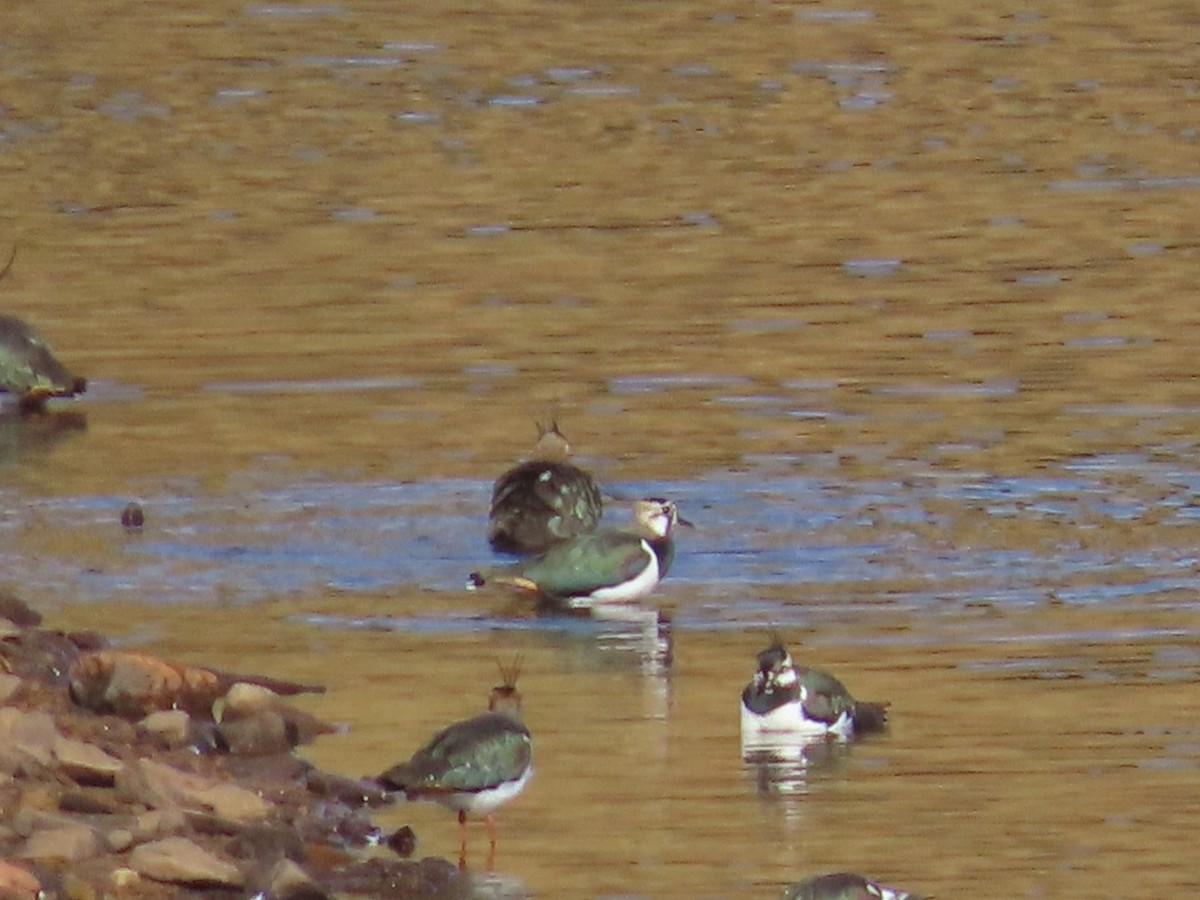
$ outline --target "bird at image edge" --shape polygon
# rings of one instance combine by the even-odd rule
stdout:
[[[0,393],[7,393],[15,398],[22,412],[41,411],[49,398],[72,397],[86,390],[87,380],[72,373],[57,358],[49,345],[42,336],[22,320],[14,316],[0,315]],[[7,277],[16,256],[15,249],[0,273],[0,281]]]
[[[918,895],[872,882],[860,875],[849,873],[837,873],[822,876],[784,888],[783,900],[924,900]]]

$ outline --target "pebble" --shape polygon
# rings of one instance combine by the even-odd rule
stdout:
[[[124,828],[117,828],[109,831],[104,834],[104,841],[109,850],[113,852],[123,852],[132,846],[134,839],[131,831]]]
[[[135,501],[130,501],[123,509],[120,518],[121,523],[126,530],[134,531],[138,531],[144,526],[145,520],[145,515],[143,507]]]
[[[126,867],[120,867],[113,870],[110,877],[113,886],[119,889],[123,889],[132,888],[140,882],[141,877],[137,872],[130,868]]]
[[[152,713],[138,722],[138,727],[146,733],[154,735],[160,739],[169,747],[181,746],[188,741],[190,733],[191,717],[184,710],[167,710]]]

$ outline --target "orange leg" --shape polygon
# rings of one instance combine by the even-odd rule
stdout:
[[[495,867],[496,834],[494,820],[491,814],[485,815],[485,825],[489,841],[489,852],[487,860],[487,867],[489,872],[494,871]]]
[[[460,810],[458,814],[458,819],[460,827],[460,846],[459,865],[460,869],[465,869],[466,865],[467,832],[466,821],[466,814],[465,810]]]

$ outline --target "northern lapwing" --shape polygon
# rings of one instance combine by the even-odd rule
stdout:
[[[822,876],[786,887],[783,892],[783,900],[923,900],[919,895],[873,882],[860,875],[849,873],[835,873]]]
[[[22,412],[41,411],[49,398],[72,397],[86,390],[87,380],[72,373],[57,359],[49,345],[37,332],[19,318],[0,314],[0,391],[13,396]]]
[[[49,398],[72,397],[86,390],[87,380],[72,373],[57,358],[43,337],[22,320],[14,316],[0,315],[0,392],[13,395],[22,413],[41,411]],[[0,282],[8,275],[16,256],[15,249],[8,261],[0,271]]]
[[[467,587],[472,590],[488,583],[500,584],[537,596],[548,608],[560,610],[585,609],[601,603],[629,603],[647,596],[667,574],[674,557],[673,531],[677,524],[691,525],[679,516],[674,502],[656,498],[636,501],[634,508],[634,527],[629,530],[600,530],[577,536],[556,546],[537,558],[508,566],[471,573]]]
[[[452,724],[438,732],[406,761],[384,772],[377,780],[388,789],[404,793],[407,799],[434,801],[457,812],[460,826],[460,868],[466,865],[467,813],[483,815],[489,839],[488,869],[493,868],[496,842],[493,814],[496,809],[522,793],[532,774],[532,736],[522,719],[521,698],[516,688],[520,662],[507,669],[502,668],[503,682],[491,691],[487,712]]]
[[[768,737],[794,737],[801,741],[829,735],[845,740],[856,734],[883,730],[886,726],[886,704],[856,701],[839,680],[824,671],[796,666],[792,657],[780,640],[776,639],[767,649],[757,655],[757,671],[741,695],[741,725],[743,745]]]
[[[533,451],[533,458],[506,471],[494,483],[489,515],[488,540],[494,550],[519,555],[542,553],[559,543],[593,530],[601,518],[603,510],[601,493],[594,479],[588,472],[568,461],[570,446],[555,422],[545,425],[539,424],[539,439]]]

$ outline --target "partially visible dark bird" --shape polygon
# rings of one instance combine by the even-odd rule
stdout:
[[[741,723],[743,744],[770,735],[793,736],[801,740],[830,735],[843,739],[862,733],[883,730],[886,726],[886,704],[856,701],[838,679],[822,671],[796,666],[790,654],[780,640],[775,639],[770,647],[758,654],[756,674],[742,692]]]
[[[601,518],[603,508],[600,490],[590,473],[568,461],[570,446],[554,422],[546,425],[539,424],[539,439],[533,451],[533,458],[506,471],[494,483],[489,516],[488,540],[496,551],[521,555],[541,553],[560,542],[593,530]]]
[[[86,379],[73,374],[57,359],[46,341],[23,321],[13,316],[0,315],[0,391],[14,396],[22,412],[33,412],[41,410],[49,398],[72,397],[85,391],[87,386]]]
[[[872,882],[860,875],[849,873],[833,873],[789,886],[783,891],[783,900],[923,900],[915,894],[882,885]]]
[[[516,664],[510,669],[502,669],[503,683],[491,691],[488,712],[453,724],[439,731],[408,760],[384,772],[377,780],[386,788],[404,793],[408,800],[430,800],[457,811],[460,825],[460,866],[465,866],[467,838],[466,817],[468,812],[484,815],[489,841],[488,868],[493,868],[496,839],[493,812],[524,789],[532,773],[532,736],[522,720],[520,696],[515,687],[520,668]]]
[[[648,595],[667,573],[675,555],[673,531],[677,524],[691,525],[678,516],[675,503],[654,497],[634,503],[634,528],[626,530],[604,529],[582,534],[556,545],[542,555],[531,560],[471,573],[467,587],[472,590],[488,583],[501,584],[536,596],[553,610],[586,609],[598,603],[630,603]]]

